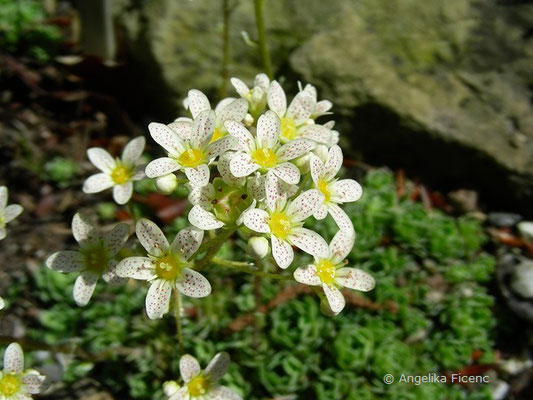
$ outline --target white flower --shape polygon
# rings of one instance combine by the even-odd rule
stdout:
[[[242,98],[247,100],[250,104],[250,112],[256,117],[260,114],[266,105],[266,97],[270,81],[267,75],[263,73],[256,75],[254,82],[254,86],[250,90],[244,82],[237,78],[231,78],[231,82],[237,92]]]
[[[271,174],[267,174],[266,189],[266,199],[267,211],[257,208],[249,210],[244,214],[243,219],[244,225],[253,231],[270,235],[273,256],[278,266],[285,269],[292,263],[294,256],[293,245],[310,254],[319,257],[323,257],[327,254],[328,246],[324,239],[317,233],[303,227],[303,221],[313,214],[320,205],[323,197],[317,189],[311,189],[301,194],[293,200],[287,201],[285,196],[281,194],[277,178]]]
[[[182,356],[179,363],[180,373],[183,380],[184,384],[178,391],[171,396],[169,400],[242,400],[242,397],[227,387],[220,385],[218,382],[227,371],[231,359],[227,353],[223,352],[215,355],[203,372],[198,362],[193,356],[189,355]]]
[[[306,266],[297,268],[294,274],[295,280],[301,283],[313,286],[322,286],[330,307],[334,314],[338,314],[345,307],[345,301],[344,297],[339,289],[345,287],[356,290],[365,291],[369,291],[373,289],[375,285],[375,281],[373,277],[367,273],[357,268],[344,267],[345,263],[344,260],[350,252],[353,246],[355,238],[354,233],[347,232],[340,230],[332,240],[329,247],[329,254],[325,257],[315,257],[314,263]]]
[[[31,395],[41,393],[45,388],[44,382],[46,378],[36,370],[24,370],[24,355],[21,346],[16,343],[12,343],[6,349],[4,355],[4,360],[3,369],[0,373],[0,400],[27,400],[32,399]]]
[[[315,124],[311,117],[316,107],[316,97],[311,90],[304,90],[299,92],[294,98],[288,108],[285,92],[278,82],[272,81],[268,89],[267,100],[270,110],[274,110],[281,120],[281,140],[285,142],[291,141],[298,138],[306,138],[321,143],[328,144],[331,139],[331,133],[329,129],[319,124]]]
[[[314,107],[311,113],[310,118],[315,119],[321,116],[326,115],[333,114],[329,111],[333,105],[329,100],[325,100],[317,101],[317,91],[315,87],[311,84],[307,84],[303,90],[309,93],[313,100]],[[298,82],[301,91],[302,91],[300,82]]]
[[[85,306],[91,298],[99,278],[101,277],[110,284],[117,285],[124,281],[115,274],[116,262],[113,257],[118,253],[129,237],[129,226],[124,223],[119,223],[109,232],[102,236],[89,221],[89,216],[77,212],[72,221],[72,234],[80,246],[80,251],[60,251],[53,254],[46,260],[47,267],[63,273],[81,272],[74,285],[73,297],[78,306]]]
[[[305,139],[298,139],[281,146],[279,142],[280,128],[280,120],[274,112],[268,111],[259,117],[257,127],[257,137],[253,136],[244,125],[231,121],[226,122],[226,126],[231,135],[237,138],[243,151],[234,155],[230,162],[230,171],[236,177],[245,177],[258,170],[263,173],[271,171],[282,180],[290,184],[297,184],[300,179],[300,170],[290,161],[312,150],[316,145],[313,141]]]
[[[117,266],[117,272],[118,276],[150,281],[150,286],[146,299],[146,309],[149,319],[158,319],[168,312],[172,289],[176,289],[187,296],[197,298],[208,296],[211,292],[211,285],[204,276],[190,268],[188,260],[198,249],[203,239],[204,232],[194,227],[188,227],[179,231],[171,245],[157,225],[148,219],[140,219],[136,225],[136,234],[141,244],[147,252],[148,257],[129,257],[121,261]]]
[[[96,147],[87,150],[87,154],[90,162],[103,172],[91,176],[84,182],[83,189],[84,193],[96,193],[107,189],[113,187],[113,197],[116,203],[121,204],[125,204],[130,200],[133,190],[133,182],[144,178],[144,173],[137,167],[137,163],[144,150],[145,142],[145,137],[137,137],[129,142],[124,148],[121,159],[114,159],[106,150]]]
[[[334,145],[329,150],[325,164],[320,158],[311,153],[310,164],[310,169],[313,182],[315,186],[323,195],[323,203],[314,215],[316,219],[324,219],[329,212],[341,230],[348,230],[353,231],[353,225],[349,217],[339,206],[339,204],[356,201],[362,196],[362,188],[354,179],[345,179],[337,180],[335,177],[342,165],[343,158],[342,151],[338,145]]]
[[[151,123],[148,128],[153,139],[168,152],[168,157],[159,158],[150,162],[147,166],[145,171],[149,179],[167,175],[181,169],[193,185],[204,186],[209,183],[210,176],[209,163],[218,156],[233,148],[235,144],[235,139],[229,135],[210,143],[214,132],[216,115],[213,110],[204,110],[198,114],[193,122],[182,120],[171,123],[172,127],[159,123]]]
[[[5,228],[7,223],[11,222],[13,220],[21,214],[23,210],[22,206],[18,204],[7,205],[8,197],[8,189],[4,186],[0,186],[0,241],[6,237],[7,233]]]

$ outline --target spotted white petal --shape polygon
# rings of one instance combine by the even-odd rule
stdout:
[[[332,195],[332,200],[339,203],[352,202],[357,201],[362,195],[362,188],[359,183],[352,179],[343,179],[341,180],[335,181],[331,187]]]
[[[267,96],[267,103],[270,109],[276,112],[276,113],[280,118],[284,116],[286,112],[287,104],[286,96],[284,91],[277,81],[272,81],[268,89]]]
[[[247,85],[241,80],[237,78],[231,78],[231,83],[234,87],[237,92],[240,96],[245,97],[249,94],[249,89]]]
[[[111,155],[105,150],[97,147],[94,147],[87,150],[87,154],[89,159],[92,163],[94,165],[103,172],[109,172],[115,165],[115,161]]]
[[[72,231],[73,235],[76,240],[80,245],[84,245],[89,242],[94,240],[98,237],[98,233],[92,223],[90,218],[88,214],[84,213],[76,213],[73,218],[71,226]]]
[[[189,226],[179,231],[174,240],[170,248],[175,252],[181,252],[187,260],[193,254],[197,251],[201,244],[204,236],[204,231],[193,226]]]
[[[322,219],[326,218],[328,211],[327,207],[323,204],[322,204],[313,215],[315,219],[320,220],[324,220]]]
[[[326,178],[332,178],[336,176],[342,165],[343,160],[343,156],[341,148],[337,145],[333,145],[330,149],[328,155],[324,168],[324,174]]]
[[[215,124],[216,117],[214,111],[210,110],[201,111],[193,123],[192,132],[191,136],[190,143],[193,148],[203,148],[209,143],[212,138],[214,132]]]
[[[226,121],[224,124],[225,127],[231,135],[237,139],[240,149],[244,151],[252,151],[255,147],[255,140],[251,133],[248,130],[242,123],[233,121]]]
[[[83,258],[81,253],[73,251],[60,251],[50,255],[46,261],[47,267],[54,270],[59,272],[68,273],[78,271],[83,268]]]
[[[257,141],[260,148],[267,148],[272,149],[276,144],[278,140],[280,133],[281,126],[279,117],[277,116],[275,112],[269,110],[259,117],[257,124]]]
[[[242,400],[242,397],[229,388],[225,386],[217,386],[211,390],[209,394],[211,399],[214,400]]]
[[[271,238],[272,250],[272,254],[276,263],[280,268],[285,269],[291,264],[294,258],[294,253],[292,248],[290,244],[284,240],[280,240],[275,236],[272,235]]]
[[[171,130],[177,134],[181,141],[186,141],[190,140],[192,129],[192,121],[178,120],[169,124],[168,126]],[[175,152],[179,153],[183,151],[183,146],[176,148]]]
[[[159,319],[163,317],[163,315],[167,313],[169,309],[170,298],[172,289],[170,282],[162,279],[158,279],[153,281],[149,288],[146,298],[145,303],[147,315],[150,319]]]
[[[236,100],[235,98],[231,97],[227,97],[218,102],[214,110],[217,117],[217,126],[219,126],[220,114],[225,107],[229,105]]]
[[[308,125],[299,130],[300,137],[312,140],[318,143],[329,144],[331,140],[332,135],[330,130],[325,127],[321,125],[315,124],[311,124],[313,125]]]
[[[211,292],[211,286],[208,280],[200,273],[189,268],[184,268],[182,272],[182,276],[176,283],[176,288],[183,294],[189,297],[196,298],[202,298],[208,296]]]
[[[269,171],[266,175],[264,187],[265,187],[265,198],[267,207],[271,212],[278,208],[282,208],[281,206],[285,204],[286,197],[283,191],[283,186],[273,171]]]
[[[323,284],[323,289],[331,309],[336,315],[343,310],[345,306],[345,300],[343,295],[339,289],[332,285]]]
[[[188,391],[188,387],[187,386],[183,386],[168,399],[170,400],[191,400],[191,398]]]
[[[294,98],[291,102],[288,108],[287,112],[287,116],[297,120],[306,121],[310,116],[314,109],[316,101],[312,94],[308,91],[303,90],[299,92]]]
[[[207,210],[211,209],[213,200],[215,196],[215,192],[214,188],[212,184],[208,184],[202,187],[193,185],[190,185],[190,192],[188,196],[188,200],[194,205],[199,205],[203,208]]]
[[[284,162],[277,165],[276,167],[272,168],[272,172],[279,178],[285,182],[292,185],[297,184],[300,180],[300,170],[293,164],[289,162]]]
[[[116,261],[112,260],[107,270],[103,273],[102,274],[102,279],[107,283],[113,286],[118,286],[124,284],[127,280],[127,279],[120,277],[116,274],[116,265],[118,264]]]
[[[328,111],[332,108],[333,104],[328,100],[322,100],[318,102],[317,103],[314,109],[312,117],[316,118],[323,115],[332,114]]]
[[[325,258],[328,256],[329,250],[328,246],[325,240],[317,233],[311,230],[304,228],[295,228],[289,237],[291,243],[305,252],[312,255],[317,258]]]
[[[307,154],[316,147],[316,143],[310,140],[304,139],[296,139],[282,146],[276,153],[280,161],[285,161],[292,160],[303,155]]]
[[[6,186],[0,186],[0,209],[4,209],[6,207],[8,199],[8,190]]]
[[[17,204],[12,204],[8,206],[7,206],[4,211],[4,223],[8,223],[15,219],[17,217],[23,212],[23,208],[21,205]]]
[[[126,182],[126,183],[119,185],[115,185],[113,189],[113,197],[115,202],[120,205],[126,204],[130,199],[132,195],[133,191],[133,183],[131,182]]]
[[[154,264],[150,258],[144,257],[129,257],[120,261],[117,265],[115,269],[116,273],[119,277],[127,278],[131,278],[141,280],[150,280],[156,277],[155,268]]]
[[[88,271],[83,271],[78,277],[75,282],[73,290],[73,298],[77,305],[82,307],[88,304],[91,298],[96,286],[99,276],[93,273]]]
[[[230,358],[229,354],[225,352],[217,353],[209,363],[204,372],[210,383],[217,383],[224,375],[227,371],[229,367],[230,362]]]
[[[189,108],[194,119],[196,119],[198,115],[202,112],[206,110],[210,110],[211,108],[210,103],[207,97],[200,90],[193,89],[188,92]]]
[[[154,255],[159,255],[165,252],[169,249],[169,245],[168,241],[163,233],[159,227],[153,222],[145,218],[141,218],[136,224],[136,234],[140,243],[149,254]]]
[[[193,185],[203,187],[209,183],[210,173],[209,166],[206,164],[202,164],[194,168],[185,168],[185,174],[189,180]]]
[[[173,159],[167,157],[163,157],[152,161],[146,166],[145,173],[148,178],[154,178],[167,175],[179,169],[180,169],[180,165]]]
[[[263,233],[269,233],[270,231],[269,225],[267,221],[268,221],[269,215],[265,210],[258,209],[257,207],[246,212],[243,217],[243,222],[245,226],[252,230],[256,232]]]
[[[45,378],[45,377],[35,372],[31,372],[29,373],[25,373],[21,378],[23,389],[26,393],[31,394],[37,394],[41,392]]]
[[[316,274],[317,269],[315,265],[311,264],[304,267],[300,267],[295,270],[293,275],[295,280],[300,283],[313,286],[317,286],[321,284],[321,280]]]
[[[84,183],[83,188],[83,192],[88,194],[97,193],[112,187],[114,183],[109,174],[105,173],[100,173],[90,176]]]
[[[196,227],[203,230],[212,230],[220,228],[224,226],[224,223],[216,219],[216,217],[212,213],[205,210],[199,205],[195,205],[191,210],[188,215],[188,219],[191,224]]]
[[[355,240],[355,232],[347,230],[339,230],[335,235],[331,241],[329,247],[329,256],[336,265],[346,258],[351,251],[353,247]]]
[[[109,257],[112,257],[116,255],[127,241],[129,236],[130,230],[129,225],[125,223],[119,223],[109,232],[104,236],[104,243],[107,248]]]
[[[140,136],[130,141],[125,147],[122,154],[122,161],[126,164],[130,165],[134,165],[143,153],[146,141],[144,137]]]
[[[322,175],[324,164],[321,159],[317,156],[315,154],[311,153],[310,158],[310,170],[312,179],[315,184],[316,184]]]
[[[238,121],[239,122],[243,120],[246,115],[248,111],[248,103],[245,99],[241,98],[233,101],[225,106],[217,113],[217,117],[218,123],[222,123],[228,120]]]
[[[265,187],[266,175],[261,175],[260,173],[256,172],[255,176],[249,177],[247,180],[247,188],[252,197],[258,201],[264,200],[265,196]]]
[[[212,159],[217,157],[230,150],[235,150],[238,148],[239,144],[237,139],[230,135],[224,137],[209,144],[207,151],[207,158]]]
[[[170,155],[175,155],[179,154],[184,151],[185,147],[183,141],[177,133],[167,125],[160,123],[156,123],[154,122],[149,124],[148,128],[151,135],[155,142],[165,149]]]
[[[270,83],[270,79],[268,77],[265,73],[261,73],[257,75],[256,76],[254,80],[254,86],[257,86],[264,90],[266,92],[268,89]]]
[[[11,343],[6,349],[4,353],[4,371],[8,373],[12,373],[19,374],[23,372],[24,366],[24,355],[23,351],[21,347],[18,343]]]
[[[310,189],[302,193],[288,204],[287,213],[293,217],[297,221],[302,221],[306,219],[312,215],[321,205],[323,200],[323,196],[318,190],[314,189]]]
[[[254,172],[260,168],[260,166],[252,161],[250,156],[246,153],[236,153],[232,158],[230,162],[230,172],[236,177],[244,177],[249,175]]]
[[[227,153],[220,157],[218,161],[217,168],[223,180],[227,183],[231,185],[238,186],[244,186],[245,182],[244,178],[238,178],[234,176],[231,172],[230,168],[230,164],[233,153]]]
[[[201,373],[201,368],[197,360],[192,355],[186,354],[180,358],[179,365],[180,373],[183,380],[186,383],[190,382],[190,381]]]
[[[375,280],[371,275],[361,269],[346,267],[338,270],[335,279],[335,281],[345,287],[352,289],[366,292],[372,290],[375,286]]]
[[[334,204],[328,204],[328,211],[336,223],[339,229],[349,231],[354,231],[353,223],[351,221],[349,217],[338,205]]]

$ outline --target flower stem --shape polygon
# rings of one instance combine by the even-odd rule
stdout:
[[[256,23],[258,34],[258,42],[260,54],[265,72],[271,80],[273,78],[271,60],[266,41],[266,36],[264,22],[264,8],[265,0],[254,0],[254,7],[255,11]]]
[[[184,350],[183,339],[181,319],[181,294],[176,288],[173,292],[175,305],[175,315],[178,344],[179,351],[181,356],[185,355]]]
[[[212,258],[215,256],[218,251],[236,229],[224,229],[221,233],[208,243],[206,250],[206,255],[200,260],[196,262],[195,269],[198,270],[206,266],[210,263]],[[198,251],[192,256],[194,257],[202,250],[201,246]]]
[[[230,75],[229,70],[229,57],[230,59],[229,50],[229,24],[231,12],[231,9],[229,5],[230,0],[223,0],[223,13],[222,50],[222,55],[221,76],[222,80],[221,85],[219,89],[219,98],[223,98],[226,97],[227,88],[228,80]]]
[[[260,277],[273,279],[280,280],[284,280],[288,281],[293,279],[289,276],[272,273],[269,273],[258,270],[252,268],[250,263],[234,261],[224,259],[217,257],[213,257],[211,261],[217,265],[234,269]]]

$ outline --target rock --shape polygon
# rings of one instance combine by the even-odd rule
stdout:
[[[497,212],[493,212],[488,214],[488,222],[492,225],[500,228],[509,227],[513,226],[523,218],[519,214],[511,213]]]
[[[521,295],[514,292],[518,290],[522,293],[523,287],[514,288],[514,284],[516,272],[520,265],[527,264],[525,263],[533,264],[533,261],[511,254],[503,254],[498,260],[496,271],[496,276],[499,289],[503,299],[508,307],[518,316],[530,322],[533,322],[533,302],[530,298],[525,298]],[[531,278],[525,277],[527,279],[531,282]],[[526,288],[525,294],[530,288]]]
[[[459,189],[448,194],[450,200],[455,209],[461,213],[466,213],[479,211],[477,206],[478,198],[478,194],[476,191],[463,189]]]
[[[523,221],[517,224],[517,228],[523,238],[530,241],[533,241],[533,222],[529,221]]]
[[[533,261],[525,260],[517,266],[514,271],[512,277],[512,281],[511,286],[514,292],[519,295],[525,298],[533,298]]]

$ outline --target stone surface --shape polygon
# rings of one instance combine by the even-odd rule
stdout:
[[[533,241],[533,222],[529,221],[523,221],[517,224],[517,228],[523,238],[530,241]]]
[[[514,292],[519,295],[526,298],[533,298],[533,262],[528,260],[519,264],[515,269],[512,276],[512,281],[511,285]]]

